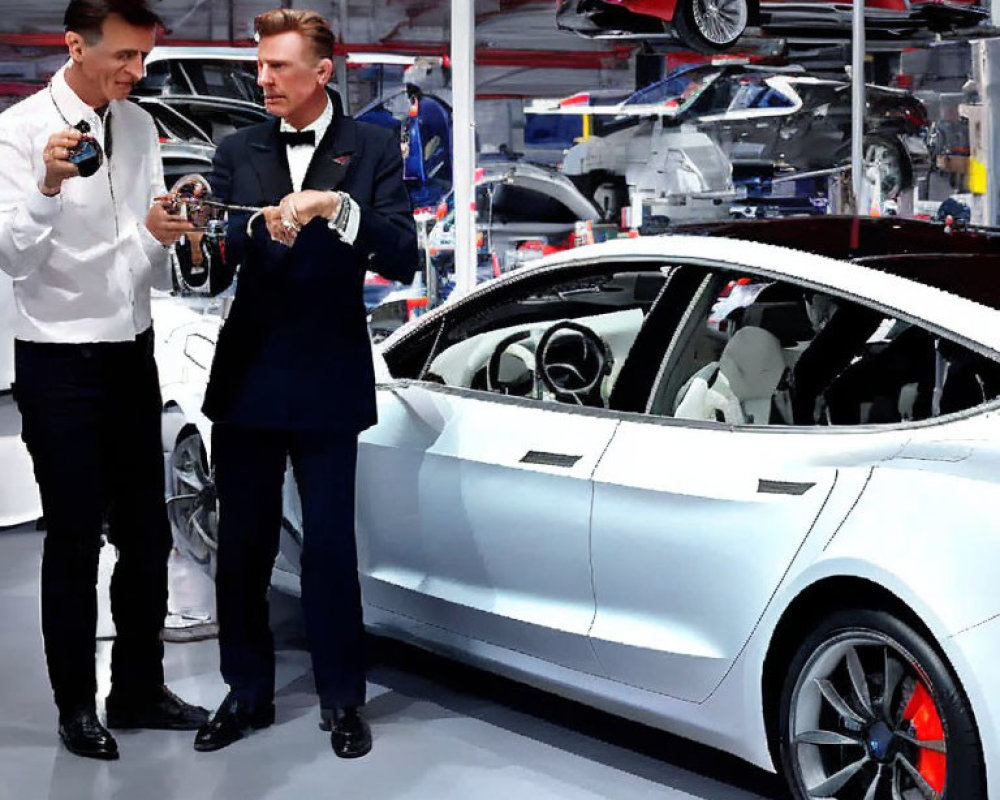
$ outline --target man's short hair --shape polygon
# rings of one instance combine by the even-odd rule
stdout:
[[[143,28],[165,27],[161,18],[147,6],[146,0],[70,0],[64,15],[64,26],[66,31],[80,34],[90,44],[100,40],[104,21],[112,14],[116,14],[130,25]]]
[[[287,32],[297,32],[309,42],[317,59],[333,59],[334,53],[335,38],[328,21],[318,12],[307,10],[276,9],[259,14],[254,21],[254,29],[258,39]]]

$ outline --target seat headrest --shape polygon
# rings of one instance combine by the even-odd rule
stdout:
[[[741,322],[745,326],[758,327],[775,335],[781,342],[782,346],[791,347],[799,342],[811,340],[815,334],[815,329],[811,323],[804,302],[800,299],[792,301],[754,302],[745,309]]]
[[[719,370],[725,377],[733,394],[741,400],[770,398],[776,389],[786,368],[780,341],[774,335],[758,327],[743,327],[737,331],[726,345],[720,357]]]

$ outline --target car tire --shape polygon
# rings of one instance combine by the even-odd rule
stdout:
[[[749,16],[748,0],[680,0],[674,13],[673,22],[674,28],[679,39],[694,51],[705,53],[714,53],[727,50],[735,45],[744,32]]]
[[[952,671],[924,636],[888,612],[859,609],[833,612],[804,639],[792,659],[781,693],[778,732],[782,768],[794,798],[830,797],[839,800],[865,800],[872,797],[932,797],[944,800],[986,800],[985,782],[981,744],[971,707]]]
[[[913,166],[910,157],[902,143],[889,136],[878,134],[865,135],[863,142],[864,162],[866,166],[876,159],[884,161],[888,166],[879,165],[882,185],[881,194],[882,200],[896,200],[902,192],[913,186]]]
[[[214,480],[202,439],[196,428],[189,426],[181,431],[169,457],[167,511],[175,547],[211,575],[215,575],[218,534],[218,513]]]

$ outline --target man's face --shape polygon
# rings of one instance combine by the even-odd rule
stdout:
[[[90,45],[80,34],[69,32],[66,39],[87,96],[85,99],[98,105],[108,101],[125,99],[144,74],[144,60],[154,46],[156,31],[154,27],[147,28],[130,25],[118,15],[111,13],[103,23],[101,38]]]
[[[329,59],[317,59],[307,40],[297,32],[289,31],[261,38],[258,47],[258,83],[263,89],[267,111],[284,119],[297,128],[310,124],[322,111],[325,106],[325,86],[332,70],[332,64]]]

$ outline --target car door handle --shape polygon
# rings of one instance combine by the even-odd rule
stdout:
[[[573,455],[532,450],[530,450],[520,459],[520,463],[570,468],[574,466],[582,457],[581,455]]]
[[[798,496],[803,495],[813,487],[815,483],[780,481],[764,479],[759,479],[757,492],[764,494],[772,494],[793,495]]]

